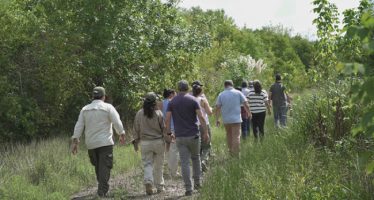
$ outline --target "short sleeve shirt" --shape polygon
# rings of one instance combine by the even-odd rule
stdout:
[[[199,135],[199,131],[197,123],[197,117],[196,110],[200,109],[199,103],[196,100],[196,98],[189,94],[180,93],[170,101],[167,111],[171,112],[174,123],[175,135],[177,137],[190,137],[194,136]]]
[[[221,108],[221,112],[224,125],[225,124],[236,123],[240,123],[242,122],[241,113],[241,105],[243,105],[243,103],[247,101],[247,100],[241,91],[239,91],[233,88],[227,88],[222,92],[220,93],[216,101],[216,106],[222,107]]]
[[[251,91],[247,97],[249,101],[249,105],[250,107],[251,113],[258,113],[265,112],[266,110],[266,102],[268,101],[268,97],[267,93],[264,90],[259,93],[260,94],[253,92],[255,91]]]
[[[271,95],[271,99],[274,107],[275,106],[286,106],[286,97],[285,92],[286,88],[280,82],[276,82],[271,86],[270,91],[272,93]]]

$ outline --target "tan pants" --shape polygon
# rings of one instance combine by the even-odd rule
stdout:
[[[165,144],[163,140],[161,139],[157,139],[159,140],[143,140],[140,142],[141,146],[141,153],[144,170],[144,184],[151,183],[149,184],[155,185],[157,189],[161,189],[164,185],[163,172],[163,164],[164,158]]]
[[[224,125],[226,130],[227,143],[229,150],[230,154],[233,156],[239,156],[240,148],[240,143],[241,127],[241,123],[233,123],[231,124],[226,124]]]

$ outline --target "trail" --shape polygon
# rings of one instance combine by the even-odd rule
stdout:
[[[102,199],[133,199],[137,200],[160,199],[174,200],[185,199],[197,199],[198,194],[195,190],[192,197],[188,197],[184,196],[185,191],[183,182],[182,177],[172,178],[167,174],[166,170],[164,170],[165,187],[165,191],[161,193],[152,195],[145,195],[145,189],[143,183],[143,172],[141,168],[135,169],[125,174],[114,177],[112,176],[109,183],[110,185],[110,189],[107,198]],[[71,200],[84,200],[97,199],[96,193],[97,189],[96,185],[84,189],[77,193],[71,196]]]

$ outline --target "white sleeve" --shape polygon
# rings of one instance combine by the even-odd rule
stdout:
[[[111,105],[110,106],[110,114],[109,112],[110,119],[113,124],[114,129],[116,130],[117,134],[122,135],[120,134],[125,134],[125,129],[124,131],[123,125],[120,119],[120,117],[118,113],[115,108]]]
[[[72,135],[73,140],[75,138],[79,139],[81,136],[84,130],[84,123],[83,108],[80,112],[78,119],[78,120],[75,125],[73,137]]]

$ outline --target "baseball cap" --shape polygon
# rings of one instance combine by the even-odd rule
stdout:
[[[201,84],[201,82],[197,80],[191,83],[193,84],[190,86],[198,85],[199,86],[203,86],[203,84]]]
[[[93,96],[96,97],[101,97],[105,96],[105,89],[102,87],[95,87],[93,90]]]
[[[149,102],[153,102],[157,100],[158,98],[156,94],[157,93],[152,92],[148,92],[145,96],[145,101]]]
[[[185,91],[188,91],[189,86],[187,81],[186,80],[182,80],[178,82],[178,87],[179,91],[183,91],[181,92]]]

